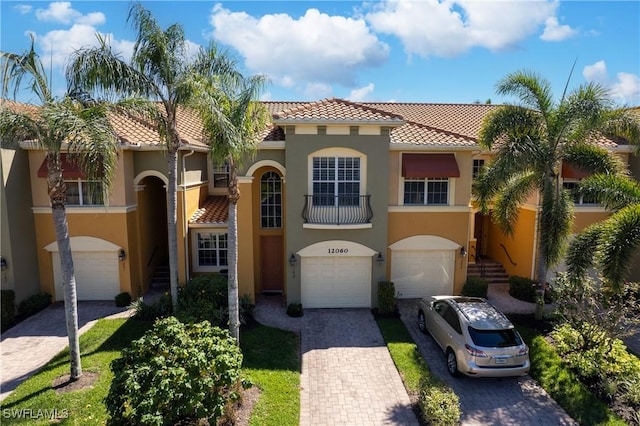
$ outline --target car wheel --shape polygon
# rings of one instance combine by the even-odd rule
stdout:
[[[452,376],[454,376],[458,375],[458,371],[456,355],[452,349],[448,349],[446,354],[447,368],[449,372]]]
[[[427,332],[426,324],[426,320],[423,312],[421,311],[419,311],[418,316],[418,325],[419,329],[421,332],[426,334]]]

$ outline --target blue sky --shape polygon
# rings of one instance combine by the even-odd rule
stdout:
[[[495,94],[495,84],[508,73],[523,69],[535,71],[551,82],[555,95],[560,96],[575,60],[576,66],[570,82],[571,88],[592,81],[607,87],[620,105],[640,105],[640,1],[584,1],[446,0],[392,1],[361,1],[166,1],[142,2],[164,28],[174,23],[181,23],[194,49],[213,40],[233,54],[246,74],[266,74],[271,80],[262,97],[267,100],[316,100],[328,97],[338,97],[359,101],[468,103],[490,99],[494,103],[510,101]],[[62,72],[68,53],[80,47],[96,43],[96,32],[109,36],[114,49],[130,58],[135,34],[126,21],[130,5],[128,1],[86,1],[58,2],[1,0],[0,5],[0,50],[19,53],[28,48],[30,32],[36,36],[36,48],[46,63],[51,65],[54,84],[59,95],[65,88]],[[20,100],[29,101],[27,96],[21,95]]]

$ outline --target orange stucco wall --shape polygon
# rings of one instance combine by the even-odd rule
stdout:
[[[534,245],[535,224],[536,212],[529,209],[521,209],[519,215],[518,219],[514,227],[514,232],[513,236],[506,236],[499,227],[491,221],[487,221],[489,226],[487,246],[487,255],[502,264],[509,275],[516,275],[526,277],[531,277]],[[507,252],[511,259],[510,261]]]
[[[405,238],[417,235],[433,235],[448,239],[465,247],[468,241],[469,212],[393,212],[388,214],[388,244],[390,245]],[[466,279],[467,258],[456,258],[454,285],[454,293],[459,294]],[[387,261],[387,278],[391,273],[391,264]],[[391,252],[387,249],[386,258],[391,259]]]
[[[572,233],[576,233],[580,232],[590,225],[594,223],[599,222],[609,217],[610,213],[603,211],[591,212],[579,211],[582,209],[579,207],[575,207],[574,222],[572,230]]]
[[[238,248],[238,276],[239,296],[247,295],[255,302],[254,265],[253,232],[252,191],[252,183],[239,183],[239,188],[241,196],[238,202],[237,208]]]

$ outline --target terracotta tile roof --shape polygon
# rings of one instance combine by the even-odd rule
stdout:
[[[274,125],[264,130],[261,141],[285,141],[285,134],[283,129],[280,126]]]
[[[464,146],[473,147],[477,146],[477,141],[473,138],[454,133],[432,128],[421,124],[409,122],[397,128],[392,129],[391,134],[391,144],[398,144],[426,145],[447,146]]]
[[[372,122],[394,124],[398,125],[404,122],[403,118],[397,114],[388,112],[357,103],[335,98],[331,98],[315,102],[306,103],[289,108],[272,114],[274,122],[290,122],[294,123],[299,121],[306,122],[351,122],[355,123]]]
[[[27,104],[18,102],[8,99],[4,98],[0,98],[0,108],[6,108],[14,112],[19,113],[27,114],[32,116],[32,117],[37,115],[40,109],[39,107],[31,104]]]
[[[194,213],[189,220],[189,223],[206,224],[219,224],[228,222],[228,196],[208,196],[198,209]]]

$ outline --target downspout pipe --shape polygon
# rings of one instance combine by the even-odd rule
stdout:
[[[186,190],[187,186],[186,181],[186,158],[194,154],[195,150],[190,150],[190,152],[182,156],[182,176],[183,184],[182,182],[183,192],[183,200],[182,204],[183,222],[184,246],[185,270],[185,276],[187,283],[189,279],[189,265],[188,244],[189,240],[188,235],[188,220],[186,216]]]

